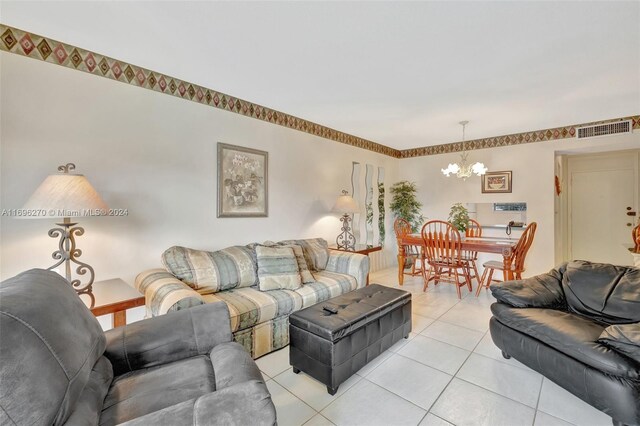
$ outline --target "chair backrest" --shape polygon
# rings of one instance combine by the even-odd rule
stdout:
[[[412,234],[412,228],[409,222],[404,219],[400,218],[397,218],[394,223],[394,230],[397,238],[400,238],[408,234]]]
[[[448,259],[454,262],[460,262],[461,258],[461,237],[459,231],[448,222],[439,220],[433,220],[424,224],[421,233],[423,241],[424,253],[426,258],[429,263],[436,263]]]
[[[473,219],[469,219],[469,225],[465,231],[465,236],[468,237],[481,237],[482,235],[482,228],[480,224],[480,223]]]
[[[524,265],[526,256],[528,251],[532,245],[537,227],[537,223],[532,221],[527,227],[521,236],[513,251],[512,259],[515,272],[520,272],[524,271]]]
[[[398,247],[402,248],[406,256],[413,256],[417,254],[415,248],[409,245],[404,244],[401,242],[401,238],[407,235],[412,233],[412,228],[409,222],[401,218],[397,218],[394,222],[394,230],[396,235]]]
[[[55,272],[34,269],[0,282],[0,385],[4,388],[0,395],[0,411],[6,414],[0,416],[0,423],[5,424],[4,420],[11,419],[13,424],[63,424],[74,410],[89,380],[92,369],[105,350],[106,342],[105,336],[98,322],[67,281]]]

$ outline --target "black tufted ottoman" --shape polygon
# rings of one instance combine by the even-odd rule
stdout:
[[[380,354],[402,338],[407,338],[411,329],[411,294],[405,291],[374,284],[368,286],[314,305],[291,314],[289,318],[290,342],[290,361],[294,373],[304,372],[327,385],[328,394],[335,395],[339,385]]]

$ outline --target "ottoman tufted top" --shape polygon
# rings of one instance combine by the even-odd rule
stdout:
[[[376,284],[372,284],[368,286],[328,300],[296,312],[290,315],[289,320],[291,325],[307,331],[332,342],[336,341],[352,333],[367,324],[390,311],[411,302],[411,294],[406,291],[387,287]],[[323,308],[324,306],[337,312],[335,314]]]

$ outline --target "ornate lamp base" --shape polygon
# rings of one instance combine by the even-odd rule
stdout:
[[[356,239],[352,233],[350,225],[351,218],[349,214],[343,214],[340,219],[342,223],[341,229],[342,233],[337,236],[336,243],[338,249],[347,250],[355,250]]]
[[[92,286],[95,276],[93,268],[87,264],[82,262],[77,259],[82,254],[81,250],[76,248],[75,240],[75,236],[80,236],[84,234],[84,229],[71,222],[69,218],[64,218],[63,223],[56,223],[60,227],[49,230],[48,235],[53,238],[59,238],[59,249],[53,252],[52,258],[59,261],[47,269],[52,270],[65,263],[65,276],[67,280],[77,292],[79,296],[86,295],[90,298],[91,303],[90,308],[95,307],[95,298],[92,292]],[[89,272],[88,281],[83,285],[80,279],[72,279],[71,266],[71,262],[78,265],[75,271],[79,276]]]

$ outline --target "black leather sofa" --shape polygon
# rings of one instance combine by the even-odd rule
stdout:
[[[498,302],[491,306],[493,316],[490,322],[490,332],[493,340],[507,358],[511,356],[538,372],[591,405],[611,416],[615,425],[640,425],[640,269],[581,261],[571,261],[545,274],[530,278],[491,285],[491,291]]]

